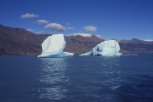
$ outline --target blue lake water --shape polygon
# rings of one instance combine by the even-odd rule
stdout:
[[[99,57],[101,56],[93,57],[80,57],[58,58],[39,58],[35,57],[15,56],[1,56],[0,59],[0,102],[153,102],[153,54],[145,54],[141,55],[126,55],[119,57]]]

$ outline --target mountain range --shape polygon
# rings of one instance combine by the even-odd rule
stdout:
[[[50,34],[34,34],[34,33],[22,28],[15,28],[2,25],[0,25],[0,55],[33,55],[35,56],[40,54],[41,52],[41,44]],[[79,54],[84,53],[89,51],[99,43],[105,40],[107,40],[94,35],[87,37],[79,35],[72,35],[70,36],[65,36],[65,39],[67,43],[65,48],[64,50],[68,52],[74,52],[75,54]],[[120,40],[119,42],[121,49],[120,53],[153,53],[153,41],[147,41],[141,40],[134,38],[135,39],[127,40]]]

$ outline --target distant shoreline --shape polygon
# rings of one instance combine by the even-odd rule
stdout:
[[[46,34],[44,35],[40,34],[42,35],[35,34],[22,28],[16,28],[0,25],[0,55],[21,55],[32,56],[36,56],[40,54],[41,52],[41,44],[48,35]],[[105,39],[92,35],[94,36],[84,37],[86,36],[77,35],[75,35],[70,36],[65,36],[66,44],[64,51],[68,52],[72,52],[76,54],[76,55],[84,53],[89,51],[98,44],[104,41]],[[153,53],[153,41],[147,41],[141,40],[134,38],[135,39],[127,40],[120,40],[119,43],[121,49],[120,52],[125,54],[127,53],[131,54],[140,53]]]

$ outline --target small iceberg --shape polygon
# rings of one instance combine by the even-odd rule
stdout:
[[[38,57],[60,57],[73,56],[74,54],[75,53],[63,52],[63,51],[65,47],[66,43],[65,38],[64,40],[64,35],[62,34],[54,34],[50,36],[45,39],[41,45],[42,45],[42,52],[39,56],[38,54]]]
[[[91,55],[96,56],[119,56],[122,54],[118,51],[120,51],[120,48],[119,43],[115,40],[107,40],[103,42],[102,42],[92,49],[93,50],[86,53],[79,55],[82,56],[93,56]]]

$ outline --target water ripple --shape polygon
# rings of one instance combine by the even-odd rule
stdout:
[[[65,75],[66,65],[65,60],[61,58],[56,58],[58,59],[42,59],[42,63],[43,67],[42,66],[42,71],[40,79],[40,82],[43,83],[44,87],[43,87],[39,89],[40,95],[40,99],[48,99],[59,100],[65,97],[66,92],[68,92],[68,90],[61,86],[61,84],[67,82],[68,80],[67,76]]]

